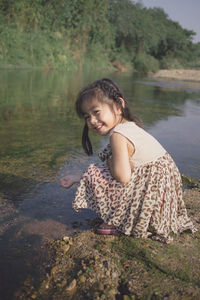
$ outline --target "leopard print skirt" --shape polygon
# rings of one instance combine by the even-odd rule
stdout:
[[[170,235],[172,232],[176,234],[189,229],[193,232],[197,231],[188,217],[185,205],[182,196],[182,183],[179,171],[170,155],[167,153],[155,161],[134,169],[131,179],[127,184],[122,184],[112,177],[106,164],[91,164],[85,173],[84,173],[77,189],[73,203],[73,208],[77,211],[83,208],[88,208],[94,210],[101,218],[105,222],[116,227],[120,231],[126,235],[131,235],[135,237],[145,238],[149,237],[167,243],[171,242],[173,239]],[[106,155],[103,159],[102,160],[106,159]]]

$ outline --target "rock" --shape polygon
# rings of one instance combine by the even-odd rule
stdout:
[[[117,293],[118,292],[114,289],[110,289],[108,292],[109,295],[111,296],[115,296]]]
[[[132,298],[128,295],[123,295],[123,300],[131,300]]]
[[[63,250],[64,250],[65,254],[68,250],[69,252],[70,246],[71,245],[66,245]]]
[[[92,299],[98,300],[96,299],[100,299],[99,294],[98,292],[94,292],[93,296],[94,298]]]
[[[57,265],[56,267],[55,265],[51,270],[50,272],[52,277],[53,275],[53,278],[56,272],[57,274],[58,269]]]
[[[66,287],[66,292],[70,293],[74,293],[76,289],[77,282],[76,279],[73,279],[70,284]]]
[[[135,295],[123,295],[123,300],[135,300],[135,298],[136,300]]]
[[[62,239],[63,241],[68,243],[70,239],[70,237],[66,236],[65,235]]]
[[[79,278],[79,280],[81,283],[85,283],[86,279],[87,278],[83,275],[82,274]]]
[[[113,279],[118,278],[118,273],[117,272],[113,272],[112,275],[112,277]]]
[[[181,174],[183,185],[187,188],[200,188],[200,182],[196,179],[188,176],[184,174]]]
[[[57,284],[57,285],[59,288],[63,288],[67,285],[67,281],[64,279],[62,282]]]
[[[104,290],[104,286],[102,282],[100,282],[98,286],[98,288],[101,292],[102,291]]]
[[[78,276],[82,275],[83,271],[81,270],[79,270],[77,274]]]
[[[72,245],[73,245],[73,242],[71,237],[65,236],[61,239],[67,244]]]
[[[67,244],[63,246],[62,249],[65,255],[66,251],[67,253],[70,248],[70,246],[71,245]]]

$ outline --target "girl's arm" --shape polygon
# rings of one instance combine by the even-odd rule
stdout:
[[[79,174],[71,176],[66,176],[60,179],[60,185],[65,188],[69,188],[74,184],[79,182],[81,178],[81,175]]]
[[[111,159],[108,160],[108,166],[110,170],[112,176],[121,183],[125,184],[129,182],[131,178],[131,173],[130,155],[130,151],[133,155],[134,151],[134,147],[132,143],[128,141],[129,140],[122,135],[118,133],[114,132],[111,136],[110,139],[110,143],[112,151],[112,155]]]

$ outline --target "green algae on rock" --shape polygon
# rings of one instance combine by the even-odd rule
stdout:
[[[181,174],[182,182],[183,182],[183,186],[186,188],[200,188],[200,181],[195,178],[193,178],[187,175],[183,174]]]

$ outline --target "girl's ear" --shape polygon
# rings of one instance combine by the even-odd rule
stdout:
[[[120,103],[115,103],[116,113],[120,115],[122,115],[122,112],[125,107],[125,102],[123,98],[118,98],[120,99]]]
[[[120,97],[119,99],[120,99],[122,107],[125,108],[125,103],[124,99]]]

